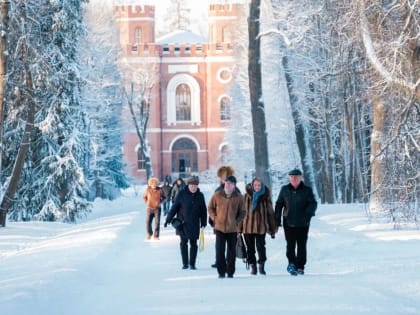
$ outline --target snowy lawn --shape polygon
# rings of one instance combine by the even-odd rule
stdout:
[[[230,314],[304,314],[319,315],[370,314],[379,315],[420,314],[420,230],[394,230],[388,225],[368,224],[362,205],[321,205],[312,223],[308,245],[308,260],[305,276],[292,277],[286,271],[285,244],[283,234],[279,233],[274,240],[267,237],[267,276],[251,276],[239,258],[234,279],[218,279],[216,270],[210,267],[214,260],[214,236],[211,227],[206,228],[206,249],[198,255],[197,270],[182,270],[178,239],[172,228],[162,228],[160,241],[145,241],[145,216],[144,205],[140,197],[128,191],[125,196],[113,202],[99,201],[95,203],[95,211],[85,220],[76,225],[37,222],[21,223],[8,222],[6,228],[0,229],[0,299],[2,315],[42,315],[145,314]],[[207,202],[210,196],[211,187],[205,193]]]

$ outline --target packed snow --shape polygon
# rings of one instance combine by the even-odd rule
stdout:
[[[252,276],[239,258],[236,263],[236,272],[233,279],[218,279],[216,270],[210,266],[214,261],[214,235],[210,226],[206,227],[205,250],[198,253],[197,270],[182,270],[178,239],[172,227],[161,228],[160,240],[145,241],[145,207],[141,197],[143,186],[136,190],[128,189],[122,197],[114,201],[96,200],[94,210],[87,218],[76,224],[37,222],[8,222],[6,228],[0,228],[0,299],[2,315],[52,314],[57,315],[130,314],[230,314],[309,314],[313,315],[376,314],[420,314],[420,231],[416,229],[396,229],[390,224],[373,224],[368,222],[364,205],[320,205],[312,222],[308,244],[308,260],[305,276],[290,276],[286,271],[285,242],[281,229],[274,240],[267,237],[267,276]],[[212,185],[200,185],[208,201],[214,188]]]

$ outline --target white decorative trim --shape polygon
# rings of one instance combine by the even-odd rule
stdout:
[[[140,147],[140,143],[139,143],[137,144],[136,144],[134,148],[134,152],[137,153]],[[148,143],[148,141],[146,141],[147,146],[148,144],[149,150],[151,150],[151,147]]]
[[[197,73],[198,73],[198,65],[196,64],[188,65],[169,65],[168,68],[168,73],[172,73],[171,74],[180,72]]]
[[[176,106],[175,102],[176,90],[177,86],[181,84],[185,84],[189,86],[191,93],[191,121],[187,121],[194,125],[201,125],[200,87],[196,79],[190,75],[186,74],[180,74],[175,76],[168,82],[167,93],[167,125],[176,125]]]
[[[219,146],[218,148],[219,152],[222,152],[222,148],[225,146],[229,147],[227,146],[229,146],[228,142],[222,142]]]
[[[176,141],[178,141],[180,139],[185,138],[189,139],[195,143],[197,150],[197,152],[201,151],[200,145],[196,138],[192,137],[191,135],[183,134],[181,135],[179,135],[172,140],[169,146],[169,151],[171,152],[173,151],[172,148]]]
[[[229,101],[232,101],[232,97],[228,96],[230,95],[225,94],[221,94],[218,98],[218,102],[219,106],[222,99],[223,98],[225,97],[229,99]]]
[[[220,82],[225,84],[226,83],[230,82],[232,79],[232,72],[231,68],[227,67],[221,67],[217,72],[217,80]],[[223,79],[221,76],[221,74],[223,71],[227,71],[229,75],[227,79]]]

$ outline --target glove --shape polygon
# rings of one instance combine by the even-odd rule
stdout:
[[[271,239],[275,239],[275,234],[273,234],[275,233],[271,234]]]
[[[212,227],[214,227],[214,222],[209,216],[208,221],[209,225]]]
[[[168,224],[167,220],[166,222],[165,220],[164,227],[166,228]]]

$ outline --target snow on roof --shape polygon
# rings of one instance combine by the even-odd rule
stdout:
[[[206,43],[208,42],[207,38],[201,35],[185,30],[177,30],[172,32],[157,39],[156,42],[158,44],[187,44]]]

